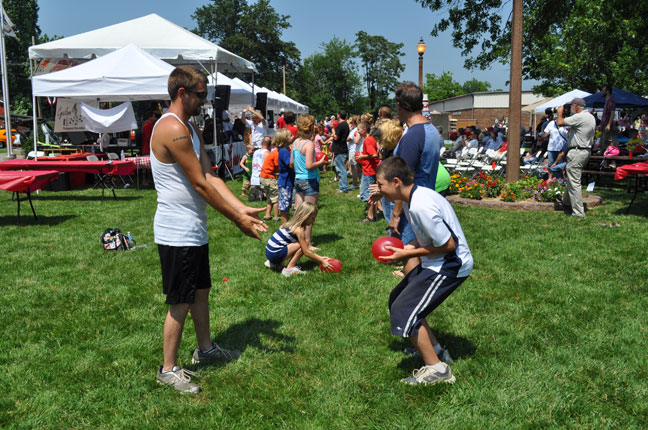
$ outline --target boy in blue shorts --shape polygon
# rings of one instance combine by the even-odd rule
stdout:
[[[448,365],[452,360],[447,351],[439,344],[426,321],[426,317],[466,280],[472,270],[473,259],[457,217],[447,200],[434,190],[414,184],[412,171],[401,157],[390,157],[380,164],[377,171],[377,188],[379,192],[372,195],[374,201],[384,196],[390,201],[401,200],[407,218],[411,225],[416,237],[413,248],[400,249],[386,246],[395,253],[382,259],[386,260],[419,259],[418,263],[391,292],[389,302],[391,329],[393,335],[409,338],[425,363],[423,367],[413,372],[413,376],[400,380],[405,383],[413,385],[443,382],[454,383],[455,379]]]

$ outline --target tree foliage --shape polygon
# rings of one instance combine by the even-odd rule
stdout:
[[[523,47],[523,76],[528,79],[540,80],[541,84],[535,89],[549,95],[576,88],[592,92],[596,91],[606,82],[640,94],[648,94],[648,1],[633,2],[622,0],[524,0]],[[454,46],[460,48],[467,68],[487,69],[495,62],[508,63],[510,56],[511,23],[510,2],[502,0],[415,0],[433,11],[442,11],[444,15],[432,30],[433,37],[451,27]]]
[[[283,87],[282,66],[286,65],[287,73],[295,73],[299,65],[300,53],[293,42],[286,42],[281,40],[282,32],[291,27],[288,15],[281,15],[277,13],[268,0],[259,0],[255,3],[248,4],[247,0],[211,0],[207,5],[197,8],[192,16],[199,26],[193,32],[218,44],[224,48],[255,63],[258,70],[256,79],[264,86],[277,90]]]
[[[2,5],[14,25],[14,30],[17,37],[5,37],[5,41],[9,91],[9,99],[13,113],[24,113],[26,102],[31,109],[31,84],[29,79],[30,73],[28,54],[28,49],[32,44],[32,36],[38,43],[41,32],[37,24],[39,7],[36,0],[5,0]],[[14,108],[21,106],[20,112],[16,112]]]
[[[466,94],[477,92],[483,92],[491,90],[491,84],[486,81],[480,81],[475,78],[473,78],[464,82],[462,86],[462,91]]]
[[[356,54],[359,59],[364,72],[364,78],[367,92],[370,111],[374,111],[379,105],[384,105],[390,98],[390,93],[396,88],[400,74],[404,71],[405,67],[401,62],[400,57],[406,55],[400,50],[404,47],[402,43],[395,43],[388,41],[384,36],[372,36],[363,31],[356,32],[356,43],[355,41]]]
[[[491,86],[489,82],[485,81],[480,81],[474,78],[461,84],[453,79],[451,71],[445,71],[440,75],[430,74],[426,74],[426,79],[422,89],[423,93],[427,95],[430,102],[458,96],[465,94],[489,90]]]
[[[427,94],[429,101],[435,101],[453,97],[463,94],[463,91],[461,85],[453,79],[452,73],[448,71],[444,71],[441,75],[426,73],[425,78],[425,82],[422,89],[424,94]]]
[[[295,83],[296,87],[296,96],[299,101],[306,104],[310,107],[310,112],[318,118],[335,113],[341,109],[345,109],[350,112],[362,112],[366,102],[361,95],[361,81],[354,58],[354,47],[345,40],[335,37],[330,41],[321,45],[322,52],[315,53],[305,59],[303,65],[299,70]]]

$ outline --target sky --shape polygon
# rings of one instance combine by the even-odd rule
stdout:
[[[294,42],[301,53],[302,59],[316,52],[322,52],[321,44],[329,41],[335,36],[352,44],[357,31],[363,30],[371,35],[381,35],[390,41],[404,44],[402,62],[407,66],[400,79],[418,82],[418,55],[415,47],[422,36],[427,46],[424,58],[423,72],[439,75],[446,71],[452,72],[454,79],[461,83],[472,78],[490,82],[493,89],[508,90],[507,82],[511,73],[508,65],[496,64],[489,70],[466,70],[463,66],[464,61],[459,49],[452,46],[450,31],[433,38],[430,33],[434,23],[441,19],[440,15],[422,7],[413,0],[330,0],[324,1],[301,0],[271,0],[270,3],[279,14],[288,15],[292,27],[283,33],[282,40]],[[107,1],[85,0],[38,0],[39,10],[39,25],[42,33],[66,37],[154,13],[188,29],[196,28],[196,22],[190,17],[196,9],[211,2],[207,0],[186,0],[178,1],[156,0],[113,0]],[[530,90],[536,81],[523,81],[522,90]]]

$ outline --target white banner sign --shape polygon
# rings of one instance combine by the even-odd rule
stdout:
[[[85,131],[86,129],[83,119],[80,104],[72,100],[59,98],[57,102],[55,121],[55,132],[66,132]]]

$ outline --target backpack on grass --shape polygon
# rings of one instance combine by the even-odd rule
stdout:
[[[102,244],[105,250],[130,250],[130,244],[127,236],[122,233],[120,229],[116,228],[107,228],[102,234],[100,238]]]

